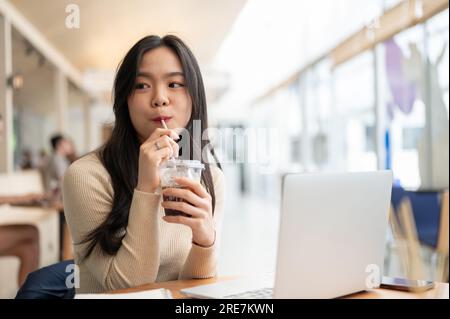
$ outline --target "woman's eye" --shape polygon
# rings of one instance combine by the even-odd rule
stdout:
[[[174,88],[183,87],[184,85],[180,83],[170,83],[169,86],[170,88]]]
[[[144,83],[138,83],[135,85],[135,89],[145,89],[149,87],[150,86]]]

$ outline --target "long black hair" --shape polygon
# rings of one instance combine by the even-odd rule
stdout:
[[[200,120],[202,133],[208,128],[206,99],[204,86],[199,66],[191,51],[182,40],[173,35],[167,35],[163,37],[152,35],[141,39],[130,49],[118,67],[114,83],[113,98],[113,109],[115,116],[115,122],[110,139],[99,149],[98,154],[102,163],[111,177],[114,194],[112,209],[107,218],[95,229],[84,238],[83,243],[89,243],[84,258],[88,257],[98,245],[104,253],[111,255],[116,254],[122,243],[128,223],[129,211],[134,190],[137,184],[138,176],[139,142],[137,134],[132,124],[128,108],[128,97],[133,94],[139,67],[144,54],[153,49],[160,47],[166,47],[172,50],[178,57],[181,63],[185,77],[185,84],[192,102],[192,110],[190,119],[185,129],[190,133],[190,159],[195,154],[201,154],[201,150],[208,146],[211,154],[220,169],[221,168],[207,135],[204,134],[200,145],[193,140],[193,120]],[[212,198],[213,213],[215,206],[215,194],[211,171],[209,163],[200,156],[205,168],[202,173],[202,182]]]

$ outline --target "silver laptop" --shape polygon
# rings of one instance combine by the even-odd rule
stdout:
[[[365,290],[377,284],[383,272],[384,252],[392,183],[392,171],[377,171],[379,172],[332,174],[289,174],[283,177],[280,227],[275,277],[270,274],[200,286],[181,290],[183,294],[196,298],[334,298]]]

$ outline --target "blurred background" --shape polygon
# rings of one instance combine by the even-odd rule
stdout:
[[[210,126],[220,129],[220,138],[214,140],[225,172],[227,194],[219,275],[271,272],[275,270],[279,213],[281,176],[288,172],[342,172],[393,169],[394,177],[390,227],[386,242],[385,275],[448,281],[449,75],[449,0],[227,0],[131,0],[126,2],[117,0],[0,0],[0,106],[0,201],[0,232],[9,225],[34,226],[23,230],[27,243],[38,243],[39,267],[71,257],[70,236],[66,228],[58,195],[58,184],[48,180],[47,167],[56,153],[64,155],[69,162],[101,145],[109,136],[114,120],[111,101],[111,90],[116,68],[128,49],[140,38],[149,34],[176,34],[186,41],[199,61],[206,86]],[[24,257],[2,252],[0,247],[0,297],[13,297],[18,286],[17,273],[23,271]],[[60,133],[69,145],[63,151],[53,148],[49,140]],[[257,148],[249,144],[251,132],[256,133]],[[47,194],[43,197],[29,199],[30,194]],[[250,160],[255,153],[258,160]]]

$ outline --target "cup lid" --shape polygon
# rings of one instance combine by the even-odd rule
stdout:
[[[204,169],[205,167],[205,165],[204,164],[197,160],[186,160],[177,159],[173,160],[170,160],[166,162],[161,166],[166,167],[173,167],[174,165],[177,166],[183,166],[191,168]]]

